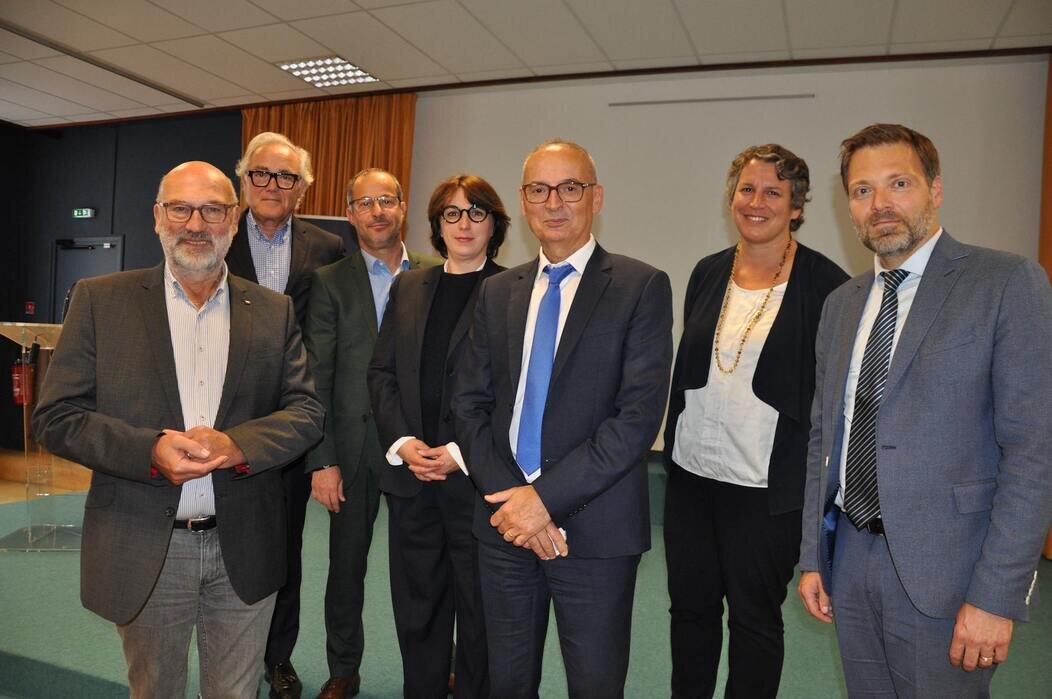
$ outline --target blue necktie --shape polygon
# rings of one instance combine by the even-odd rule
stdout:
[[[528,478],[540,468],[542,425],[554,360],[560,310],[560,284],[574,269],[571,265],[566,264],[558,267],[545,266],[544,273],[548,275],[549,285],[540,303],[536,319],[522,408],[520,416],[516,453],[516,460],[520,468]]]
[[[880,273],[884,278],[882,302],[863,353],[857,386],[846,460],[845,475],[844,509],[852,523],[859,529],[880,516],[876,463],[875,423],[889,369],[897,317],[897,289],[908,275],[908,270],[896,269]]]

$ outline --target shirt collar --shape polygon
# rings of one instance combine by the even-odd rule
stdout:
[[[577,274],[582,274],[596,247],[597,243],[594,236],[590,235],[588,241],[580,248],[562,262],[553,264],[547,259],[542,248],[539,252],[539,262],[535,281],[541,277],[544,272],[544,268],[548,265],[558,266],[567,263],[572,266]]]
[[[362,248],[360,251],[366,264],[369,274],[391,274],[385,264]],[[400,264],[400,271],[407,271],[410,267],[410,262],[405,244],[402,242],[402,258]]]
[[[175,277],[166,261],[164,265],[164,279],[170,295],[183,299],[189,303],[189,300],[179,281]],[[223,270],[219,283],[211,296],[208,300],[205,305],[212,303],[216,299],[227,293],[228,285],[228,269],[225,262],[223,262]]]
[[[272,245],[278,245],[283,244],[287,233],[290,229],[292,216],[290,215],[278,228],[272,240],[265,236],[252,214],[251,209],[246,212],[246,219],[249,231],[260,241]]]
[[[449,260],[447,259],[443,264],[443,273],[450,273],[449,268]],[[478,272],[482,270],[485,266],[488,260],[484,260],[473,272]]]
[[[918,276],[922,276],[929,261],[934,248],[943,231],[941,226],[932,237],[910,255],[910,256],[898,267]],[[882,265],[879,257],[874,255],[874,270],[875,278],[879,279],[882,272],[887,271]]]

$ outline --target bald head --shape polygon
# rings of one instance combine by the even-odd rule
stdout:
[[[559,139],[554,139],[545,142],[538,146],[526,156],[523,167],[523,184],[527,184],[526,173],[531,160],[543,153],[558,154],[566,157],[580,165],[581,171],[586,177],[588,182],[597,182],[597,172],[594,160],[585,148],[576,143]]]
[[[162,177],[158,191],[156,201],[164,203],[172,190],[179,190],[188,185],[194,188],[210,191],[215,198],[212,203],[237,204],[237,198],[233,184],[229,178],[220,170],[207,162],[199,161],[189,161],[176,166]]]

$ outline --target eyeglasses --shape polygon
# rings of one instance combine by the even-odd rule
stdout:
[[[578,202],[583,198],[586,188],[597,185],[594,183],[585,183],[570,179],[553,186],[540,182],[534,182],[526,184],[521,187],[527,202],[535,204],[542,204],[548,201],[552,190],[556,191],[562,202],[567,203]]]
[[[349,206],[353,208],[356,212],[362,214],[370,212],[375,202],[383,210],[389,210],[395,208],[400,202],[400,198],[388,195],[381,195],[377,197],[362,197],[355,199],[349,201]]]
[[[301,178],[298,174],[283,172],[273,172],[266,170],[250,170],[246,172],[250,181],[255,187],[264,188],[268,186],[272,179],[275,181],[278,188],[284,190],[288,190],[293,189]]]
[[[488,217],[490,212],[474,205],[467,209],[462,209],[451,205],[443,210],[440,215],[442,219],[448,223],[453,224],[458,223],[465,213],[469,220],[476,223],[481,223]]]
[[[167,219],[171,222],[182,223],[189,221],[195,211],[199,212],[201,217],[205,222],[214,224],[224,222],[230,210],[238,205],[234,204],[207,204],[197,207],[181,202],[157,202],[165,211]]]

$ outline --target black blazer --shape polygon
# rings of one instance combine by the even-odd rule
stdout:
[[[829,293],[848,279],[848,275],[837,265],[821,254],[798,244],[785,294],[759,358],[753,380],[755,396],[779,412],[768,476],[768,495],[771,515],[802,509],[807,445],[810,428],[810,412],[815,386],[815,340],[822,307]],[[705,387],[712,354],[715,329],[733,264],[734,251],[733,247],[699,260],[690,278],[684,304],[684,328],[675,364],[664,440],[666,465],[671,466],[677,422],[685,407],[685,391]]]
[[[635,259],[608,253],[597,245],[583,273],[558,345],[544,414],[541,454],[543,472],[533,485],[556,525],[566,528],[571,557],[602,558],[637,555],[650,547],[649,497],[646,461],[664,413],[672,354],[672,315],[670,282],[667,274]],[[467,352],[461,367],[452,405],[458,440],[477,488],[487,494],[526,483],[511,451],[509,432],[520,374],[527,315],[539,261],[535,260],[484,280],[480,290]],[[514,555],[535,556],[531,551],[507,545],[488,521],[491,512],[478,500],[473,529],[480,542],[506,547]]]
[[[291,226],[291,257],[289,275],[284,293],[293,299],[295,314],[298,322],[303,328],[313,272],[317,268],[339,260],[345,253],[343,240],[339,237],[293,215]],[[246,214],[242,214],[236,235],[226,256],[226,262],[231,273],[258,284],[258,280],[249,244]]]
[[[367,376],[372,405],[381,445],[385,451],[399,438],[412,435],[423,438],[419,374],[425,330],[443,267],[436,266],[403,272],[397,276],[392,287]],[[443,381],[441,404],[446,406],[439,425],[439,443],[443,444],[456,440],[449,407],[459,363],[464,351],[478,293],[483,280],[505,269],[491,260],[487,260],[478,283],[472,292],[451,336],[446,357],[446,373]],[[423,485],[407,468],[386,466],[381,472],[380,489],[400,497],[411,497],[419,493]],[[448,477],[447,482],[465,479],[457,470]]]

